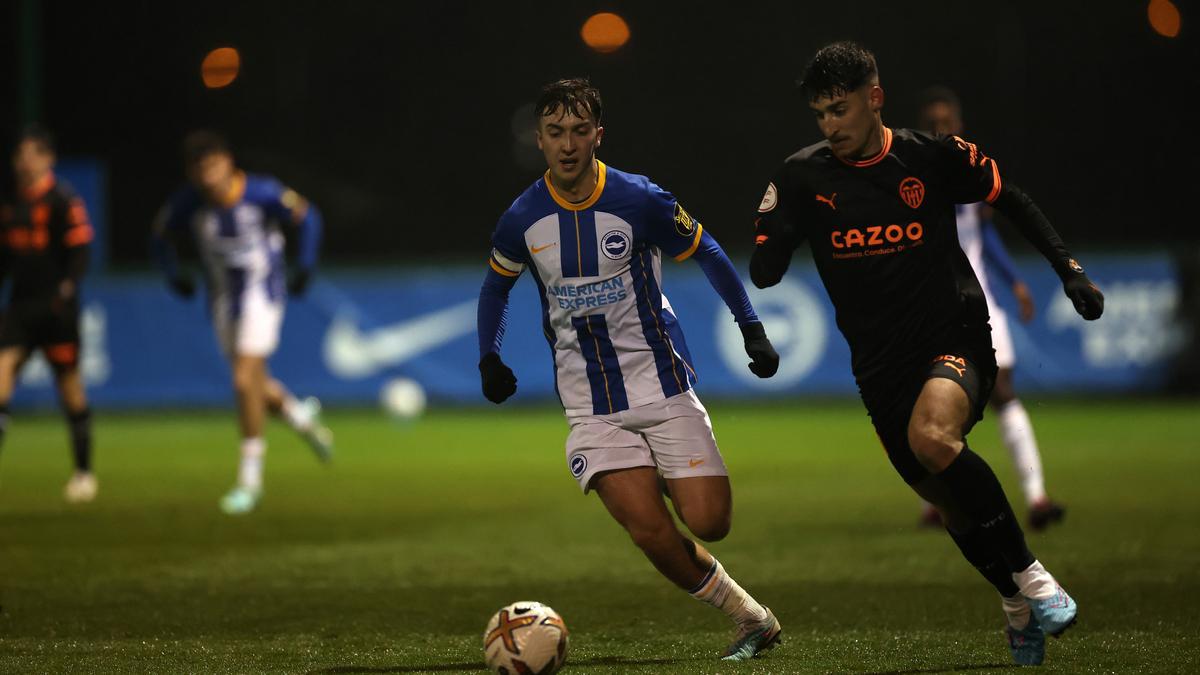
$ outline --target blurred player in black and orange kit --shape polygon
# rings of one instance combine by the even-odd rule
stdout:
[[[1065,508],[1047,495],[1040,452],[1029,415],[1016,393],[1013,378],[1016,357],[1006,310],[995,301],[995,281],[1004,280],[1019,305],[1021,318],[1025,323],[1033,319],[1035,308],[1031,293],[1018,275],[992,220],[992,209],[983,203],[957,205],[956,216],[959,242],[975,273],[986,300],[998,372],[989,402],[996,416],[1001,438],[1009,453],[1018,474],[1028,509],[1027,524],[1037,532],[1064,518]],[[918,114],[920,128],[946,137],[963,134],[962,105],[957,95],[946,87],[931,87],[922,93]],[[923,523],[941,525],[941,519],[935,508],[930,505],[921,519]]]
[[[787,271],[794,250],[806,240],[836,312],[837,324],[851,346],[852,368],[867,410],[896,471],[920,495],[938,507],[960,551],[1001,593],[1013,659],[1021,665],[1042,662],[1046,634],[1059,635],[1075,621],[1076,604],[1032,554],[1000,483],[986,462],[966,446],[966,434],[982,414],[997,372],[983,292],[957,239],[955,205],[985,201],[1012,220],[1053,265],[1077,311],[1091,321],[1102,314],[1103,297],[1072,257],[1042,212],[1021,190],[1002,178],[997,163],[973,144],[955,136],[943,137],[885,126],[880,115],[885,100],[873,54],[856,43],[840,42],[821,49],[807,66],[799,85],[825,139],[790,156],[767,187],[756,221],[756,248],[750,264],[751,278],[759,288],[777,284]]]
[[[69,502],[91,502],[98,489],[91,463],[91,416],[80,371],[79,286],[87,267],[93,232],[84,204],[71,187],[57,180],[53,170],[56,158],[52,136],[41,127],[29,127],[19,135],[13,154],[13,167],[16,180],[14,199],[0,209],[0,278],[12,279],[10,300],[0,322],[0,443],[3,439],[9,422],[9,405],[20,369],[34,350],[40,349],[53,369],[60,400],[67,418],[74,452],[75,471],[64,491]]]

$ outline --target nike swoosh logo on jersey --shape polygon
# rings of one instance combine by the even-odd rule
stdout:
[[[557,242],[556,242],[542,246],[534,246],[530,249],[533,254],[537,254],[547,249],[552,247],[557,246]]]
[[[689,467],[694,468],[705,463],[705,459],[690,459],[689,462]]]
[[[323,354],[326,365],[333,374],[348,379],[369,377],[387,369],[403,363],[465,335],[475,332],[477,301],[472,299],[450,307],[434,311],[366,332],[362,331],[352,317],[345,313],[336,315],[325,333]]]

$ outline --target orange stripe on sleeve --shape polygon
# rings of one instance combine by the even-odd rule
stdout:
[[[998,197],[1002,188],[1002,181],[999,173],[998,166],[994,159],[990,159],[992,170],[993,188],[985,200],[987,203],[992,204]]]
[[[506,277],[518,277],[520,273],[508,270],[499,265],[494,259],[489,259],[489,264],[494,271]]]
[[[693,241],[690,247],[685,251],[674,258],[675,261],[682,262],[692,256],[698,247],[702,236],[703,228],[701,224],[697,221],[696,226],[696,233]]]
[[[84,203],[80,199],[76,198],[71,201],[68,211],[67,217],[69,224],[76,227],[86,225],[91,226]]]
[[[62,242],[68,247],[74,247],[84,245],[90,243],[94,237],[94,232],[90,224],[85,224],[81,226],[76,226],[66,231]]]

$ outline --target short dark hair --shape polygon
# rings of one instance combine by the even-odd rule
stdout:
[[[593,87],[587,78],[569,78],[556,81],[544,86],[535,106],[536,119],[549,115],[553,115],[561,109],[565,113],[569,112],[582,119],[590,116],[597,127],[602,123],[602,103],[599,91]]]
[[[828,45],[820,49],[808,63],[797,83],[801,90],[810,101],[840,96],[855,90],[878,76],[878,69],[875,57],[871,51],[856,42],[848,41],[840,41]]]
[[[939,103],[943,103],[950,106],[960,113],[962,108],[960,99],[956,93],[948,87],[940,85],[936,85],[925,88],[918,96],[918,110],[923,111],[932,105]]]
[[[18,133],[15,139],[14,147],[18,147],[23,143],[27,141],[34,142],[40,147],[43,152],[50,153],[56,153],[54,135],[48,129],[37,123],[32,123],[22,128]]]
[[[219,133],[211,130],[202,129],[193,131],[186,135],[182,144],[182,153],[185,164],[190,165],[194,164],[206,157],[213,154],[222,153],[232,155],[232,149],[226,138]]]

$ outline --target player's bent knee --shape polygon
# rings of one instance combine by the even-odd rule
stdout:
[[[961,450],[962,446],[961,439],[942,429],[935,424],[927,422],[921,422],[914,420],[909,429],[908,436],[910,447],[918,460],[927,470],[936,473],[944,469],[951,463]]]
[[[697,538],[706,542],[713,542],[722,540],[729,534],[732,522],[732,512],[728,500],[713,499],[700,502],[694,501],[687,504],[679,510],[680,517],[690,532]]]
[[[705,542],[715,542],[724,539],[730,532],[732,523],[731,514],[716,514],[694,521],[696,522],[684,520],[690,532],[699,539]]]

